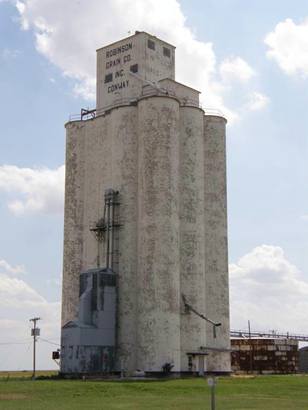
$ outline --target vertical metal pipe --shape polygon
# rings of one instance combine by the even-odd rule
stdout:
[[[106,254],[106,265],[107,269],[110,268],[110,231],[111,227],[110,220],[110,195],[108,192],[107,201],[107,235]]]
[[[115,200],[116,196],[114,190],[112,193],[112,203],[111,216],[112,214],[111,221],[111,231],[112,235],[111,240],[111,268],[114,272],[114,264],[115,240]]]
[[[97,266],[99,269],[100,265],[100,252],[101,242],[98,236],[97,241]]]

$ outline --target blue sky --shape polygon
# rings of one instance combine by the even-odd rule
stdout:
[[[64,3],[59,0],[25,0],[16,2],[1,0],[0,5],[0,111],[2,116],[0,135],[0,323],[4,330],[0,336],[0,368],[31,368],[30,341],[28,319],[33,315],[42,315],[42,339],[39,346],[39,368],[54,367],[49,355],[59,337],[60,278],[62,265],[63,205],[63,189],[65,137],[64,125],[70,114],[79,112],[81,107],[95,107],[93,96],[95,81],[95,49],[125,36],[137,29],[144,29],[176,45],[176,79],[202,90],[203,106],[224,111],[229,119],[227,134],[230,287],[231,295],[231,324],[233,328],[246,327],[248,318],[256,329],[275,329],[307,333],[308,289],[308,218],[307,161],[308,155],[306,114],[308,103],[308,15],[305,1],[267,1],[249,2],[242,0],[184,0],[180,1],[128,0],[79,0]]]

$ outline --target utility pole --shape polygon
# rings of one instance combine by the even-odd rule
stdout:
[[[31,335],[33,338],[33,370],[32,379],[35,379],[36,365],[36,346],[37,336],[41,335],[40,334],[40,329],[37,327],[36,326],[37,321],[41,320],[41,318],[37,317],[30,319],[30,322],[33,322],[33,327],[31,330]]]

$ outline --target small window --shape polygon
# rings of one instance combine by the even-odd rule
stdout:
[[[155,42],[149,39],[148,40],[148,48],[149,48],[153,50],[155,50]]]
[[[105,76],[105,81],[103,82],[107,83],[111,82],[113,79],[113,74],[111,73],[106,75]]]
[[[130,67],[130,71],[133,73],[137,73],[138,71],[138,64],[135,64]]]
[[[170,49],[165,47],[163,47],[163,55],[170,58],[171,54]]]

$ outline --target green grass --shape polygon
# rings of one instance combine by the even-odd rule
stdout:
[[[31,379],[32,373],[31,371],[0,371],[0,382],[4,379],[10,380],[17,379]],[[55,376],[59,373],[57,371],[53,371],[49,370],[43,371],[41,370],[36,372],[36,376],[39,377],[50,377]]]
[[[127,410],[174,409],[180,410],[203,409],[210,409],[210,391],[205,379],[183,379],[164,381],[132,381],[128,382],[108,381],[52,380],[38,380],[34,381],[24,378],[17,378],[21,374],[11,374],[10,378],[5,377],[3,372],[0,376],[0,410],[17,409],[23,410],[76,409],[90,410],[94,409],[107,410],[123,409]],[[282,410],[308,410],[308,376],[259,376],[254,378],[227,377],[218,379],[216,401],[216,410],[239,410],[243,409]]]

